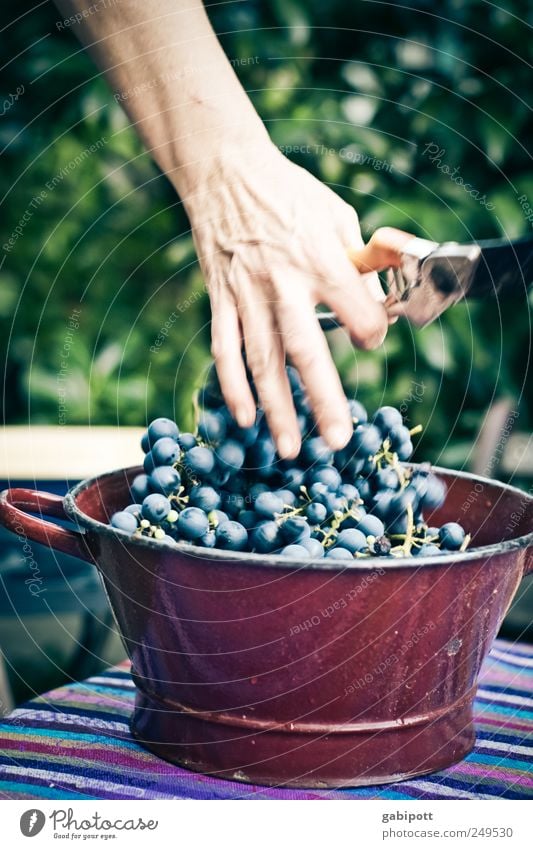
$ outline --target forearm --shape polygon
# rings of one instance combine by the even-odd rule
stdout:
[[[240,150],[247,145],[268,144],[266,131],[234,72],[217,39],[200,0],[152,0],[148,3],[133,1],[107,5],[81,19],[77,32],[115,91],[117,100],[123,106],[154,158],[172,181],[185,202],[197,183],[198,175],[222,155],[224,150]],[[65,17],[81,12],[91,5],[89,0],[56,0]]]

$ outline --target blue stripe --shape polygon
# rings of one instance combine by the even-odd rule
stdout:
[[[15,731],[29,737],[36,736],[41,736],[47,738],[60,738],[66,740],[78,740],[82,742],[100,743],[109,746],[111,735],[113,740],[112,748],[128,748],[132,750],[144,751],[136,742],[123,738],[117,738],[115,734],[109,735],[98,735],[87,733],[51,729],[47,727],[42,728],[18,726],[14,727],[7,723],[0,723],[0,732],[4,731],[11,732]]]
[[[91,762],[81,757],[71,758],[67,764],[49,760],[45,763],[38,757],[20,758],[13,757],[3,763],[6,768],[16,766],[25,769],[34,769],[48,772],[61,773],[66,779],[70,776],[73,781],[80,781],[79,761],[83,762],[83,778],[119,785],[125,792],[130,786],[142,790],[154,789],[160,792],[176,791],[178,775],[163,775],[147,771],[139,771],[129,765],[125,768],[120,764],[106,763],[93,766]],[[0,766],[4,760],[0,758]]]
[[[134,700],[136,691],[131,688],[123,688],[115,687],[99,684],[91,684],[90,681],[81,683],[79,682],[75,684],[56,691],[60,696],[62,692],[87,693],[101,693],[107,698],[114,695],[122,697],[127,696],[129,701]],[[37,698],[35,701],[39,701]]]
[[[491,755],[478,752],[470,754],[466,759],[467,762],[473,765],[485,764],[498,767],[502,769],[507,769],[506,763],[508,756],[507,752],[500,755]],[[533,772],[533,756],[531,761],[513,759],[513,768],[519,768],[528,773]],[[460,764],[454,768],[460,769]],[[531,792],[533,796],[533,786]],[[509,777],[512,781],[512,776]]]
[[[65,791],[36,784],[26,784],[19,782],[6,782],[0,781],[0,793],[15,792],[25,793],[33,797],[38,797],[48,799],[54,799],[93,800],[99,798],[94,796],[80,793]]]
[[[94,709],[87,709],[79,707],[76,704],[70,705],[58,703],[52,704],[44,702],[33,702],[31,707],[28,706],[28,710],[34,710],[49,713],[51,717],[55,714],[77,716],[81,719],[85,718],[98,719],[123,724],[128,728],[131,715],[131,710],[124,716],[120,713],[114,713],[110,711],[98,711]],[[25,717],[14,717],[14,720],[19,719],[23,721]],[[37,721],[32,717],[27,717],[28,720]]]
[[[498,694],[498,693],[511,695],[515,695],[521,697],[532,698],[532,693],[531,688],[527,689],[519,689],[508,686],[492,685],[480,683],[480,687],[484,690]]]
[[[487,701],[482,700],[482,697],[478,696],[475,701],[482,704],[478,705],[484,712],[488,712],[496,714],[502,714],[513,717],[522,719],[524,718],[533,719],[533,711],[525,711],[522,706],[509,707],[499,704],[497,705],[489,700]],[[482,716],[479,720],[482,721]]]

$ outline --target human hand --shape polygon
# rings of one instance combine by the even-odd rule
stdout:
[[[205,276],[212,307],[212,351],[221,388],[231,412],[241,426],[248,426],[255,420],[255,403],[247,378],[242,349],[244,344],[246,361],[281,457],[296,457],[300,446],[300,434],[285,367],[286,356],[298,370],[313,408],[319,431],[335,451],[347,444],[353,428],[342,387],[324,335],[315,316],[315,305],[324,303],[335,312],[357,346],[366,350],[380,346],[387,332],[388,318],[383,304],[384,296],[376,274],[369,269],[384,267],[383,251],[367,252],[367,273],[360,274],[348,257],[363,248],[358,218],[353,208],[305,170],[290,162],[274,146],[266,145],[253,156],[253,149],[219,157],[199,176],[195,191],[188,194],[186,203],[201,267]]]

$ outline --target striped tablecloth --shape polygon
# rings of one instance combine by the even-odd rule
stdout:
[[[477,739],[476,748],[463,762],[443,771],[417,779],[376,787],[323,791],[288,790],[235,783],[193,773],[166,763],[141,748],[130,736],[128,722],[133,707],[134,689],[126,662],[84,682],[68,685],[33,700],[13,712],[0,723],[0,799],[171,799],[188,798],[211,799],[314,799],[318,798],[395,800],[457,798],[533,798],[533,646],[497,640],[483,670],[475,708]]]

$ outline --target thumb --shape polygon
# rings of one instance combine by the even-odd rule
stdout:
[[[361,274],[373,271],[380,271],[390,267],[396,267],[400,265],[404,246],[415,237],[407,232],[392,227],[382,227],[375,231],[368,243],[363,248],[350,248],[348,254],[350,259]]]

